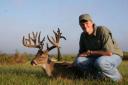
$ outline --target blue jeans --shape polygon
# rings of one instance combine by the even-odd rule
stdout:
[[[76,66],[82,71],[88,71],[92,72],[90,71],[94,72],[97,72],[110,78],[115,81],[121,80],[122,78],[122,77],[117,68],[120,64],[121,64],[122,60],[120,56],[113,54],[115,55],[110,56],[106,56],[96,57],[78,57],[76,60]]]

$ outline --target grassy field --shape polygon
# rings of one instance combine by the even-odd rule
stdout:
[[[6,65],[0,65],[0,85],[128,85],[128,61],[123,61],[123,62],[120,67],[119,69],[121,72],[123,76],[123,82],[122,82],[119,84],[114,82],[110,80],[93,80],[81,78],[82,79],[76,78],[77,79],[72,78],[68,79],[70,78],[64,78],[60,76],[61,77],[53,78],[55,77],[51,78],[47,77],[44,72],[43,72],[41,68],[37,67],[32,67],[30,64],[30,62],[27,62],[23,64]]]

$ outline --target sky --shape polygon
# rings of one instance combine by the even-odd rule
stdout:
[[[80,14],[82,14],[87,13],[91,15],[96,25],[102,25],[108,27],[112,32],[114,37],[123,51],[127,51],[128,49],[128,20],[128,0],[0,0],[0,52],[10,53],[14,53],[18,50],[19,52],[23,52],[36,53],[37,49],[33,48],[27,48],[22,45],[22,39],[23,35],[27,36],[28,33],[35,32],[42,32],[41,35],[42,39],[45,36],[50,35],[48,36],[53,36],[53,30],[57,30],[59,27],[63,35],[68,39],[66,40],[61,39],[61,50],[62,54],[73,54],[71,53],[77,54],[79,49],[79,41],[80,35],[82,31],[79,25],[79,21],[78,18]],[[56,53],[55,49],[50,52],[52,53]]]

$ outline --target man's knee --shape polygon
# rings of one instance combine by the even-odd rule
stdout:
[[[76,61],[77,64],[80,64],[85,62],[86,61],[88,60],[84,57],[78,57]]]
[[[112,67],[110,62],[104,57],[99,57],[96,61],[94,65],[96,66],[94,67],[98,67],[97,68],[104,71],[105,70],[110,70]]]

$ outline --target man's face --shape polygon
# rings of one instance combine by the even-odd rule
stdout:
[[[93,22],[88,20],[84,22],[79,23],[81,24],[80,25],[83,31],[88,32],[91,27],[92,29],[93,23]]]

